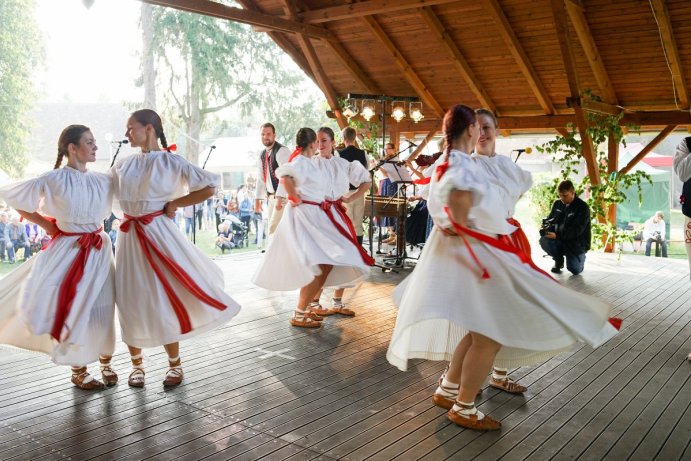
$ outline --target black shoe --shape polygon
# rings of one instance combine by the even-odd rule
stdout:
[[[560,267],[556,265],[555,266],[551,268],[551,272],[557,274],[561,274],[561,267]]]

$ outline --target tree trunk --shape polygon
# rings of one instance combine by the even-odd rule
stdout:
[[[142,3],[141,10],[141,15],[142,37],[143,44],[141,60],[143,78],[144,92],[144,107],[149,109],[156,110],[156,92],[155,83],[156,75],[154,67],[153,40],[153,15],[152,6],[147,3]]]

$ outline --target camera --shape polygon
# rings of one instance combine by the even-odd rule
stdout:
[[[540,236],[545,236],[546,233],[551,232],[555,232],[555,219],[554,217],[552,218],[546,218],[542,219],[542,223],[541,227],[539,231]]]

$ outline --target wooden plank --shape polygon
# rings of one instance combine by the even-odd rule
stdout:
[[[671,24],[670,17],[666,4],[664,0],[651,0],[650,5],[653,10],[653,14],[660,33],[664,54],[671,69],[672,77],[674,82],[675,100],[678,96],[682,109],[689,109],[689,99],[684,70],[680,58],[679,50],[675,39],[675,35]]]
[[[619,159],[619,141],[615,136],[614,132],[610,130],[608,138],[608,162],[607,171],[610,176],[617,171]],[[609,206],[607,213],[607,222],[616,226],[617,207],[613,204]],[[615,251],[616,245],[615,237],[611,236],[607,244],[606,251],[611,253]]]
[[[286,19],[249,10],[233,7],[213,1],[207,0],[141,0],[141,1],[154,5],[176,9],[183,11],[200,14],[222,19],[230,20],[277,31],[301,34],[311,37],[320,38],[328,38],[332,36],[329,32],[320,27]]]
[[[388,14],[398,11],[448,3],[452,3],[458,0],[370,0],[353,3],[348,2],[347,4],[312,10],[303,12],[298,16],[306,23],[317,24],[331,21],[346,20],[353,18],[368,16],[385,13]]]
[[[582,48],[587,58],[594,76],[598,84],[600,94],[607,103],[613,104],[617,104],[618,100],[599,52],[598,47],[593,37],[587,22],[582,4],[571,0],[566,0],[566,8],[577,35]]]
[[[530,60],[525,52],[501,6],[497,0],[485,0],[484,4],[497,25],[499,34],[501,35],[534,94],[543,110],[545,114],[554,114],[555,110],[547,91],[536,73]]]
[[[495,113],[497,112],[497,108],[491,98],[480,84],[478,79],[465,58],[443,25],[441,21],[434,12],[431,7],[424,7],[419,10],[421,16],[439,42],[441,46],[451,58],[454,65],[482,106]]]
[[[424,84],[406,60],[398,50],[396,46],[391,40],[379,24],[376,19],[369,17],[363,17],[362,21],[368,28],[379,42],[387,49],[400,71],[409,83],[415,92],[427,107],[431,108],[437,117],[443,116],[444,110],[440,105],[432,94],[428,86]]]

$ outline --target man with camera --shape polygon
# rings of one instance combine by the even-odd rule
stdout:
[[[553,257],[555,263],[551,271],[558,274],[564,266],[564,262],[566,259],[566,268],[574,275],[581,273],[584,267],[586,252],[590,249],[591,241],[591,228],[590,211],[588,205],[576,195],[573,183],[569,179],[560,183],[557,190],[559,198],[553,205],[549,216],[543,220],[543,225],[540,231],[540,245],[546,253]]]
[[[652,243],[655,242],[657,246],[662,248],[662,257],[667,258],[667,244],[665,238],[665,226],[664,215],[661,211],[657,211],[654,216],[645,221],[643,232],[643,239],[646,243],[645,252],[645,256],[650,256]],[[656,248],[656,256],[660,255]]]

